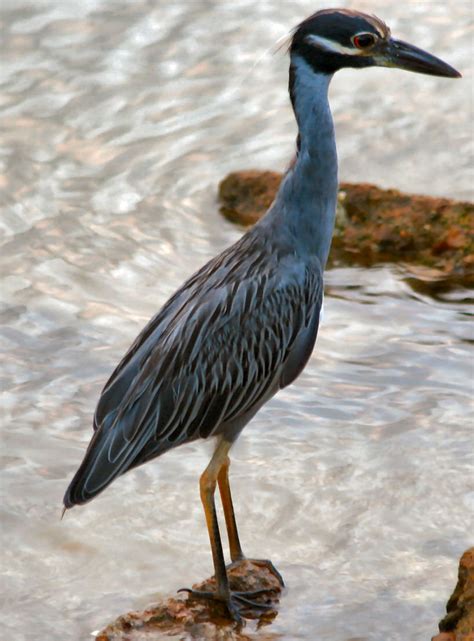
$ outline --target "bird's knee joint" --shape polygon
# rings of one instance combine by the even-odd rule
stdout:
[[[200,476],[200,491],[202,496],[208,496],[214,494],[216,486],[216,479],[212,476],[206,471]]]

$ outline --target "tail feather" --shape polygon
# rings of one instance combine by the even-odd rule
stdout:
[[[86,503],[103,491],[115,478],[149,459],[152,453],[154,458],[179,443],[168,440],[161,427],[166,426],[174,406],[170,401],[173,392],[167,389],[165,394],[160,386],[153,393],[146,394],[142,393],[131,403],[124,402],[104,416],[94,432],[82,462],[63,497],[66,510],[74,505]],[[162,394],[161,403],[156,398],[160,390]]]
[[[107,486],[99,479],[97,473],[99,470],[97,464],[99,458],[98,453],[103,451],[102,443],[100,442],[104,440],[104,434],[103,430],[99,428],[94,434],[90,442],[83,460],[80,466],[76,472],[65,493],[63,501],[66,510],[76,505],[84,504],[93,498]],[[94,466],[97,471],[95,477],[91,478],[91,471]],[[116,475],[110,478],[110,483]],[[91,484],[94,480],[94,485]],[[110,477],[110,470],[108,475]]]
[[[104,490],[116,478],[128,470],[132,461],[136,458],[138,452],[144,445],[149,436],[146,429],[136,441],[127,443],[122,436],[122,431],[118,425],[114,425],[115,413],[111,413],[105,419],[101,425],[94,433],[81,464],[66,491],[63,502],[66,509],[88,502]],[[122,440],[122,447],[119,455],[111,459],[110,454],[111,445]]]

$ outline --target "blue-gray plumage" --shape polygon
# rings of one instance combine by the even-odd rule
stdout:
[[[313,343],[317,326],[315,322],[321,299],[321,269],[316,258],[296,256],[292,241],[280,238],[281,230],[272,241],[255,228],[234,246],[209,263],[185,284],[145,329],[110,379],[103,392],[96,412],[93,454],[84,470],[76,502],[85,502],[99,492],[118,475],[175,446],[199,438],[220,434],[232,441],[257,409],[284,384],[289,384],[301,368],[294,364],[293,351],[304,352],[307,343]]]
[[[269,398],[296,379],[310,357],[317,335],[323,288],[323,272],[331,245],[337,196],[337,159],[333,124],[328,102],[328,89],[333,73],[343,67],[392,66],[448,77],[460,75],[449,65],[412,46],[392,39],[388,27],[377,18],[348,10],[324,10],[310,17],[295,30],[290,49],[290,94],[299,130],[296,160],[286,174],[275,200],[265,217],[232,246],[213,259],[188,280],[146,326],[113,373],[102,392],[94,418],[95,431],[83,461],[65,494],[64,507],[85,503],[105,489],[119,475],[179,445],[199,438],[218,437],[216,452],[201,479],[201,494],[206,514],[217,580],[217,593],[193,593],[194,597],[215,598],[224,601],[231,615],[237,619],[249,607],[264,607],[229,589],[214,505],[214,490],[219,484],[233,561],[243,558],[235,521],[228,482],[228,451],[242,429]]]

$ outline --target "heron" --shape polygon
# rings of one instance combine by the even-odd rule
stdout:
[[[296,154],[266,215],[232,245],[208,262],[184,283],[142,330],[109,378],[99,398],[93,421],[93,434],[85,455],[65,494],[64,509],[91,501],[118,477],[180,445],[200,439],[214,438],[216,444],[212,458],[200,477],[200,492],[209,536],[216,581],[216,591],[188,590],[192,597],[223,602],[231,619],[238,621],[249,615],[249,609],[266,607],[251,593],[236,592],[230,588],[215,505],[216,488],[220,492],[232,563],[245,559],[239,537],[229,482],[229,451],[245,426],[271,397],[294,381],[306,365],[316,341],[323,297],[323,274],[328,257],[334,227],[338,182],[338,170],[334,127],[328,100],[328,89],[334,73],[344,68],[390,67],[448,78],[460,77],[460,73],[440,59],[412,45],[392,37],[389,27],[375,16],[347,9],[329,9],[316,12],[293,29],[289,49],[289,93],[298,128]]]

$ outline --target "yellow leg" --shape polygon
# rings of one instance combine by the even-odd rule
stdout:
[[[227,454],[232,444],[221,439],[210,462],[200,479],[200,490],[201,498],[204,509],[210,542],[217,585],[217,597],[227,601],[229,595],[229,587],[217,517],[215,506],[214,496],[219,473],[227,458]]]
[[[232,444],[222,439],[218,445],[209,464],[200,479],[200,492],[206,519],[212,553],[217,586],[215,592],[198,591],[185,588],[181,590],[189,593],[192,598],[218,600],[225,603],[228,611],[232,619],[241,624],[243,620],[241,612],[251,610],[259,612],[264,612],[274,608],[271,604],[252,601],[250,598],[268,593],[267,589],[246,592],[230,591],[216,512],[214,496],[217,482],[223,495],[223,502],[232,556],[242,554],[236,528],[227,476],[229,464],[228,452]]]
[[[230,553],[232,562],[236,562],[244,559],[245,557],[242,551],[237,528],[231,495],[228,475],[231,462],[227,454],[219,470],[217,479],[223,507],[227,530],[229,542]],[[282,576],[270,560],[249,559],[256,565],[268,568],[277,578],[283,588],[284,582]]]
[[[231,462],[227,454],[218,473],[217,479],[223,507],[228,536],[230,552],[232,562],[240,561],[244,558],[239,538],[235,516],[230,489],[228,473]]]

